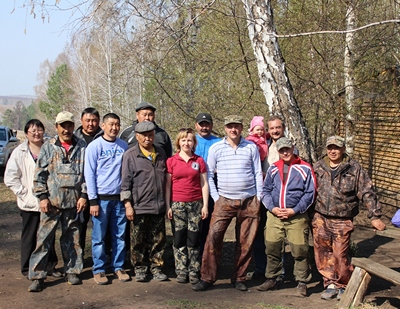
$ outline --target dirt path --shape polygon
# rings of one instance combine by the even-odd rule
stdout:
[[[254,288],[263,282],[263,279],[248,281],[249,292],[240,292],[232,288],[230,284],[234,244],[232,225],[227,233],[218,280],[213,288],[205,292],[193,292],[190,284],[180,284],[176,282],[173,266],[173,260],[171,252],[167,249],[165,270],[171,280],[167,282],[157,282],[137,283],[133,281],[121,284],[112,274],[108,274],[111,284],[104,286],[98,286],[93,282],[90,266],[90,257],[86,261],[86,266],[82,275],[83,284],[78,286],[70,286],[62,279],[48,278],[42,293],[32,293],[26,292],[30,282],[19,273],[19,254],[20,218],[14,202],[14,197],[4,186],[0,177],[0,309],[11,308],[150,308],[266,308],[283,309],[288,308],[333,309],[339,303],[335,300],[325,302],[319,298],[322,288],[319,275],[314,271],[313,279],[309,286],[310,297],[304,298],[295,297],[296,287],[289,274],[283,288],[275,291],[259,292]],[[389,267],[399,270],[400,264],[399,240],[388,237],[375,235],[371,229],[358,226],[353,236],[353,240],[358,244],[358,255],[368,257]],[[366,300],[380,308],[400,308],[400,288],[373,276]],[[375,308],[371,305],[366,305],[362,308]],[[289,265],[288,274],[291,270]]]

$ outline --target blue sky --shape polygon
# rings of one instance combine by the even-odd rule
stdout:
[[[65,26],[77,18],[75,15],[71,17],[71,11],[50,11],[50,20],[46,19],[42,22],[40,8],[36,9],[36,18],[29,14],[30,11],[21,7],[23,0],[16,0],[16,10],[12,13],[14,6],[14,0],[1,0],[0,8],[0,96],[35,95],[34,86],[38,83],[37,76],[39,72],[40,64],[46,60],[53,61],[56,59],[57,55],[61,53],[69,40],[69,34]],[[61,4],[67,5],[72,2],[80,2],[76,0],[61,0]]]

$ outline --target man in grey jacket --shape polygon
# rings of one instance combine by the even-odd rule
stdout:
[[[166,204],[165,199],[166,165],[166,155],[163,149],[153,145],[155,134],[155,126],[153,122],[141,122],[136,125],[135,132],[138,143],[124,153],[122,164],[122,170],[121,199],[124,203],[127,217],[131,222],[131,262],[134,267],[137,282],[142,282],[146,281],[147,274],[149,267],[154,279],[158,281],[164,281],[168,279],[166,275],[161,271],[163,264],[163,254],[166,242],[165,219]]]

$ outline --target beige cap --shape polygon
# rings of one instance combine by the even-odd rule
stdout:
[[[55,123],[58,124],[60,124],[66,122],[70,122],[75,123],[73,114],[67,111],[63,111],[59,113],[58,112]]]

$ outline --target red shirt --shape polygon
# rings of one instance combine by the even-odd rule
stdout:
[[[179,202],[191,202],[202,199],[202,191],[200,179],[200,175],[203,173],[207,173],[207,167],[203,158],[195,154],[187,162],[179,156],[179,152],[167,159],[167,172],[171,174],[172,188],[172,201]]]

